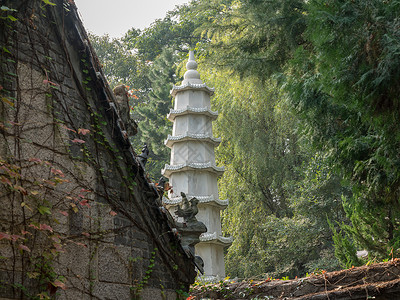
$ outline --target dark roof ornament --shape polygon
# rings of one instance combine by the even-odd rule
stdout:
[[[137,160],[142,167],[144,171],[145,169],[145,165],[146,165],[149,154],[149,150],[147,145],[146,142],[143,146],[141,154],[137,156]]]
[[[178,230],[181,236],[181,242],[182,246],[186,252],[195,255],[195,250],[194,246],[201,241],[199,238],[202,233],[207,232],[206,226],[201,222],[197,220],[195,216],[197,215],[198,211],[197,203],[198,205],[199,201],[194,197],[188,200],[185,193],[181,192],[182,200],[181,205],[177,207],[175,214],[179,217],[183,217],[184,221],[183,223],[179,222],[175,222]]]

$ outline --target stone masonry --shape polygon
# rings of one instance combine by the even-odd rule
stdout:
[[[174,299],[188,289],[196,275],[193,259],[186,254],[172,229],[171,216],[167,216],[155,187],[146,179],[145,170],[139,165],[127,134],[136,132],[135,123],[125,124],[122,109],[123,93],[115,97],[109,87],[72,1],[52,0],[53,5],[37,0],[2,1],[0,27],[0,178],[0,299],[36,299],[50,297],[56,299]]]

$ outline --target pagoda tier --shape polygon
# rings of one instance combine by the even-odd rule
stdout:
[[[186,132],[185,134],[174,136],[168,135],[168,137],[166,141],[165,140],[165,145],[170,148],[172,148],[172,145],[177,142],[188,141],[198,141],[202,142],[204,141],[213,144],[213,146],[217,146],[220,144],[221,140],[220,138],[216,138],[210,135],[204,134],[198,134],[190,133]]]
[[[201,81],[199,75],[198,78],[187,78],[191,81],[182,82],[184,83],[180,86],[175,86],[174,84],[171,94],[175,98],[179,91],[180,92],[187,90],[192,90],[196,89],[197,90],[201,90],[206,92],[210,95],[213,95],[215,90],[214,88],[211,88]],[[195,69],[189,70],[188,68],[188,71],[193,71],[193,70],[198,73]],[[196,63],[197,67],[197,63],[193,60],[192,62]],[[198,83],[193,83],[195,81]],[[190,62],[191,61],[187,62],[190,63]]]
[[[216,206],[222,209],[225,209],[229,204],[229,200],[221,200],[217,198],[213,198],[215,197],[213,195],[207,196],[191,195],[187,195],[187,199],[196,198],[198,199],[200,204],[205,203],[203,204],[208,204]],[[163,199],[164,203],[170,206],[171,205],[175,205],[180,204],[182,200],[182,199],[181,195],[177,197],[172,197],[168,199],[166,198]]]
[[[188,114],[191,114],[204,115],[211,118],[212,120],[216,120],[218,116],[218,112],[215,112],[209,109],[208,107],[204,108],[200,108],[187,106],[185,109],[179,109],[177,110],[171,109],[169,114],[167,116],[168,119],[173,122],[176,116],[180,116]]]
[[[233,240],[232,237],[225,237],[220,235],[216,232],[212,233],[207,232],[202,234],[201,233],[200,240],[204,244],[208,243],[223,246],[225,247],[230,245],[231,244]]]
[[[162,170],[162,174],[168,178],[176,194],[170,192],[169,199],[164,199],[165,203],[172,213],[183,199],[179,196],[182,191],[187,195],[188,199],[195,197],[199,200],[197,219],[207,225],[207,232],[200,236],[200,243],[196,245],[196,254],[202,257],[205,263],[204,270],[207,278],[223,278],[225,273],[223,249],[232,243],[232,238],[222,236],[220,212],[228,206],[228,200],[219,200],[217,180],[219,176],[223,176],[224,168],[216,166],[214,148],[220,144],[221,139],[213,137],[212,130],[212,122],[217,119],[218,113],[211,110],[210,98],[214,93],[214,89],[210,88],[200,80],[200,76],[197,70],[197,64],[194,60],[193,52],[190,52],[187,69],[181,86],[174,86],[170,94],[175,97],[174,107],[168,115],[168,119],[174,123],[172,135],[169,135],[165,143],[171,150],[171,162]]]
[[[219,176],[223,175],[224,169],[223,167],[218,167],[213,164],[210,162],[206,162],[202,163],[198,162],[193,162],[191,163],[187,163],[175,165],[165,165],[165,167],[162,173],[164,176],[169,177],[173,173],[175,173],[183,171],[191,171],[198,170],[211,172]]]

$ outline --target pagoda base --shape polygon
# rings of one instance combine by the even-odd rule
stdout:
[[[196,278],[196,282],[198,282],[202,284],[207,284],[212,283],[212,284],[220,282],[222,280],[224,280],[225,279],[218,276],[214,276],[198,275]]]
[[[203,259],[204,263],[204,277],[207,278],[218,277],[220,280],[225,278],[224,252],[224,246],[219,244],[203,243],[201,242],[195,246],[196,255],[198,255]]]

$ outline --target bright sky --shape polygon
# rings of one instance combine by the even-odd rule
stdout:
[[[74,0],[86,29],[88,31],[98,35],[102,35],[107,33],[112,37],[122,37],[127,31],[133,27],[142,29],[148,26],[157,19],[163,18],[167,11],[174,9],[176,5],[179,5],[190,2],[189,0]]]

